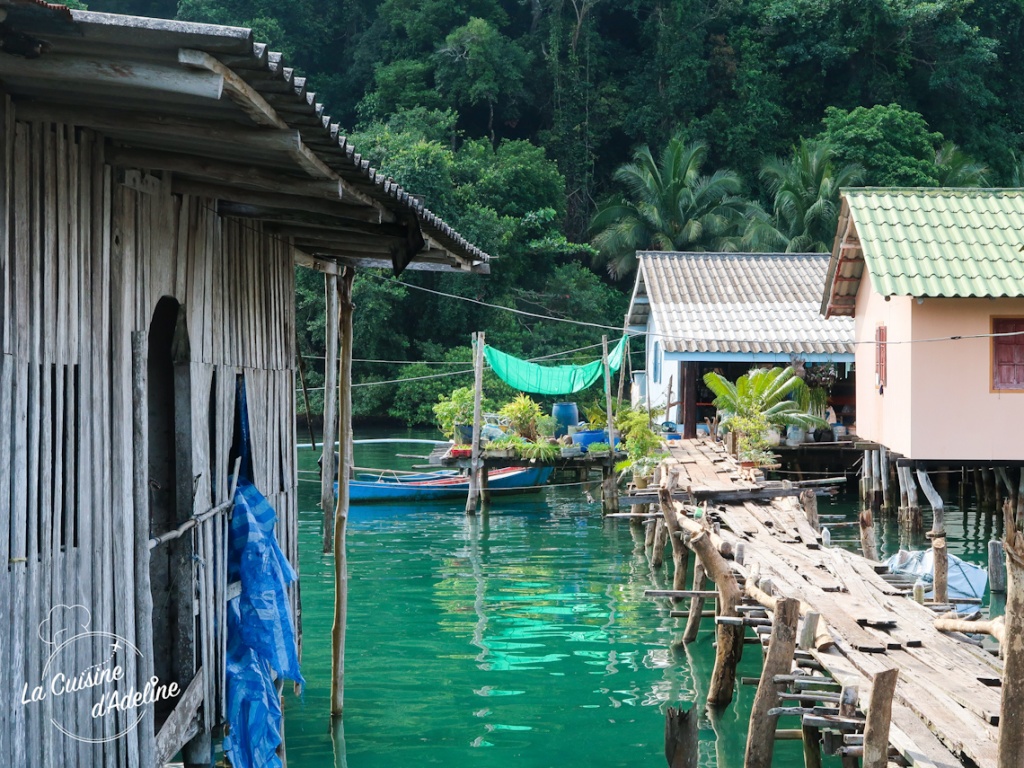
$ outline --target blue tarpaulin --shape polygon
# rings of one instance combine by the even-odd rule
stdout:
[[[241,594],[227,603],[227,716],[229,731],[224,743],[224,749],[234,768],[275,768],[282,765],[275,752],[281,741],[282,712],[274,683],[275,675],[304,683],[299,666],[294,626],[288,600],[287,586],[298,579],[279,546],[274,533],[277,513],[250,480],[249,439],[244,385],[240,383],[238,393],[242,460],[229,531],[228,581],[241,583]]]

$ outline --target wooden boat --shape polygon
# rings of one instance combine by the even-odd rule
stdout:
[[[399,474],[387,472],[376,475],[361,472],[350,484],[350,502],[355,503],[420,501],[429,501],[465,497],[468,492],[468,478],[454,470],[442,470],[436,472],[413,474]],[[553,471],[552,467],[509,467],[489,470],[488,485],[492,493],[508,494],[538,492],[548,480]]]

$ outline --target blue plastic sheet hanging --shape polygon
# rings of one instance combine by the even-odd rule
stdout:
[[[237,394],[241,462],[229,532],[228,581],[241,583],[241,594],[227,603],[227,716],[229,731],[224,743],[224,749],[234,768],[274,768],[283,765],[275,753],[282,739],[282,715],[279,698],[274,683],[275,677],[288,678],[303,684],[299,666],[294,626],[289,605],[287,586],[297,580],[297,575],[278,545],[274,532],[277,513],[252,482],[250,435],[244,381],[239,379]]]

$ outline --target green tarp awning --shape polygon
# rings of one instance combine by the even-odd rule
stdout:
[[[603,361],[599,359],[585,365],[572,365],[544,366],[517,358],[485,345],[484,354],[490,366],[503,381],[519,391],[544,395],[565,395],[578,392],[590,386],[600,378],[603,372]],[[609,366],[612,373],[616,372],[621,365],[627,337],[623,336],[616,346],[609,353]]]

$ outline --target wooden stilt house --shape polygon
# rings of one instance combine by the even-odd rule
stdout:
[[[225,614],[234,590],[226,567],[233,470],[243,426],[251,433],[252,480],[277,511],[276,537],[286,558],[297,565],[294,406],[294,270],[297,262],[334,274],[360,266],[488,271],[487,257],[355,153],[295,72],[244,29],[80,12],[34,0],[0,0],[0,564],[0,761],[7,765],[160,766],[181,749],[188,765],[208,765],[225,707]],[[238,393],[245,394],[248,424],[240,424]],[[298,591],[288,592],[293,616],[298,617]]]

